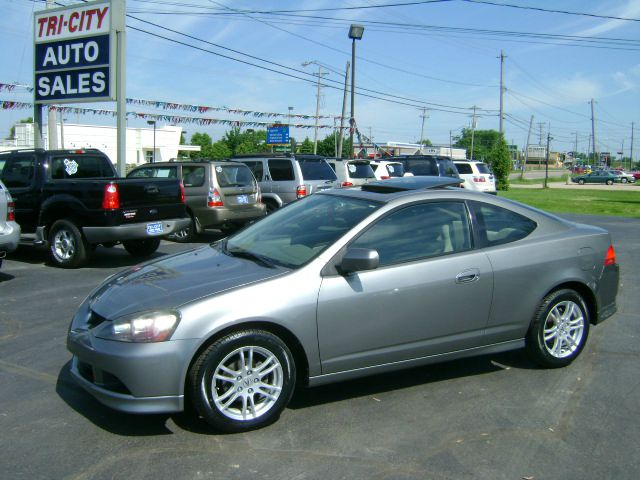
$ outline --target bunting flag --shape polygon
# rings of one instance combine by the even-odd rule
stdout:
[[[251,116],[258,118],[281,118],[283,117],[307,120],[317,118],[313,115],[288,113],[262,112],[224,107],[216,107],[204,106],[152,100],[127,98],[126,103],[130,105],[137,105],[151,108],[167,110],[178,110],[201,114],[213,111],[218,112],[224,112],[236,115]],[[34,88],[29,86],[13,83],[0,83],[0,91],[7,91],[12,92],[17,88],[24,89],[32,93]],[[328,115],[318,115],[318,118],[328,119],[331,118],[340,120],[342,116]]]
[[[255,127],[269,127],[273,125],[273,122],[259,121],[243,121],[211,118],[169,115],[162,115],[150,113],[138,112],[127,112],[127,116],[139,119],[152,120],[163,122],[170,124],[192,124],[204,126],[217,125]],[[50,109],[66,114],[90,114],[115,117],[118,113],[113,110],[87,108],[55,106],[49,106]],[[30,103],[0,100],[0,108],[5,110],[22,109],[32,109],[34,104]],[[316,125],[296,124],[291,124],[292,127],[303,129],[309,129],[316,128]],[[334,125],[318,125],[317,128],[326,129],[334,129]]]

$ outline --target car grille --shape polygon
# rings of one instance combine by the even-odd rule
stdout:
[[[130,390],[114,375],[84,362],[78,360],[77,365],[78,373],[87,381],[97,386],[116,393],[127,394],[131,394]]]

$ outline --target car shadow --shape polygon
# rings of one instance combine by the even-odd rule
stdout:
[[[301,387],[297,388],[287,408],[295,410],[393,391],[455,379],[491,373],[508,368],[533,369],[539,368],[528,360],[522,351],[512,351],[507,353],[470,358],[372,376],[364,378],[311,388]],[[167,422],[172,421],[178,428],[191,433],[206,435],[234,435],[215,430],[199,417],[191,407],[188,397],[185,401],[185,412],[170,414],[130,414],[117,411],[103,405],[76,384],[70,373],[70,361],[60,369],[56,386],[56,392],[61,399],[74,410],[98,427],[113,434],[124,436],[152,436],[174,434]]]
[[[0,269],[0,283],[7,281],[9,281],[15,279],[15,276],[5,273],[3,273]]]

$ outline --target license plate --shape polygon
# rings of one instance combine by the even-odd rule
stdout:
[[[155,223],[151,223],[147,224],[147,234],[152,235],[162,234],[163,232],[163,226],[162,222],[153,222]]]
[[[237,203],[240,204],[248,204],[248,196],[246,195],[238,195],[237,198]]]

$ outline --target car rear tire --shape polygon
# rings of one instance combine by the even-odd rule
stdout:
[[[278,206],[276,202],[268,200],[264,202],[266,207],[266,214],[268,215],[272,213],[278,209]]]
[[[193,405],[204,420],[217,430],[227,432],[240,432],[262,427],[275,421],[287,405],[293,393],[296,378],[295,365],[290,350],[280,338],[266,331],[260,330],[244,330],[229,334],[217,340],[200,354],[189,371],[189,389]]]
[[[146,239],[125,241],[122,242],[124,247],[129,254],[133,256],[142,258],[147,257],[151,255],[159,248],[160,242],[160,238],[150,238]]]
[[[608,185],[612,185],[613,184],[613,180],[606,180],[606,184]]]
[[[88,261],[90,249],[89,246],[78,227],[72,221],[66,220],[59,220],[54,223],[50,229],[48,238],[51,262],[56,266],[64,268],[75,268],[83,266]]]
[[[623,177],[622,179],[621,177],[621,183],[627,183],[628,181],[628,179]]]
[[[172,234],[169,238],[174,241],[180,243],[189,243],[194,241],[197,236],[197,229],[196,222],[193,216],[191,216],[191,223],[185,228]]]
[[[556,368],[568,365],[579,356],[586,343],[589,331],[589,312],[582,297],[575,290],[563,289],[551,293],[543,300],[528,331],[525,342],[527,354],[533,361],[546,368]]]
[[[580,185],[584,185],[585,184],[585,180],[583,179],[579,179],[578,182]]]

